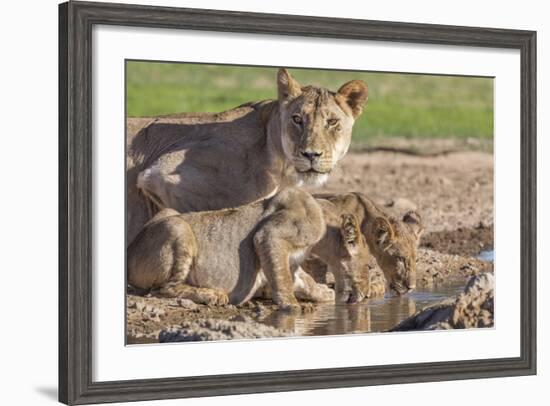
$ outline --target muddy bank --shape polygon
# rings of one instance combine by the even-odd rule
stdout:
[[[493,272],[494,268],[492,262],[483,261],[474,257],[458,255],[447,254],[424,248],[420,248],[418,252],[417,263],[417,284],[429,286],[433,284],[444,283],[450,280],[462,279],[465,282],[470,277],[486,272]]]
[[[449,299],[438,304],[426,308],[406,319],[390,330],[391,331],[432,330],[441,329],[454,329],[475,328],[492,327],[494,324],[494,276],[490,273],[485,273],[480,275],[472,277],[468,282],[463,293],[459,295],[456,299]]]
[[[428,248],[443,253],[455,255],[470,256],[476,257],[482,251],[492,250],[494,248],[493,243],[494,229],[493,225],[486,225],[481,222],[475,228],[465,228],[461,227],[455,230],[446,230],[424,233],[420,243],[420,247]]]
[[[264,324],[259,323],[250,318],[241,316],[237,316],[230,320],[212,319],[205,319],[194,322],[185,322],[181,325],[172,327],[159,333],[159,343],[179,342],[224,340],[249,339],[283,337],[288,336],[289,333]]]
[[[177,331],[185,330],[185,336],[189,336],[194,333],[199,342],[214,337],[222,337],[219,339],[228,339],[235,338],[239,339],[254,338],[251,336],[266,337],[275,337],[288,335],[289,331],[282,328],[273,330],[263,329],[264,325],[254,327],[256,321],[265,319],[273,313],[278,311],[278,307],[268,300],[252,300],[240,306],[229,305],[217,306],[211,306],[196,304],[188,300],[156,297],[150,294],[143,296],[132,294],[127,294],[127,344],[134,344],[158,342],[162,331],[164,335],[165,342],[174,341],[185,341]],[[311,303],[301,303],[301,311],[295,312],[294,316],[312,313],[316,306]],[[240,323],[251,324],[250,329],[239,326]],[[215,320],[232,323],[226,324],[217,324]]]

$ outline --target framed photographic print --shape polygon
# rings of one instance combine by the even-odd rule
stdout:
[[[536,32],[526,31],[68,1],[59,6],[60,250],[59,399],[66,404],[145,400],[536,374],[536,151]]]

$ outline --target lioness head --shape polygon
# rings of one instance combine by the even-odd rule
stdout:
[[[363,81],[353,80],[343,85],[336,93],[324,88],[312,86],[303,87],[290,75],[286,69],[280,69],[278,73],[278,96],[281,125],[282,147],[287,159],[294,164],[298,177],[298,181],[309,184],[319,185],[325,182],[329,174],[336,164],[346,153],[349,147],[351,140],[353,124],[362,111],[368,96],[367,86]]]
[[[413,211],[408,211],[400,221],[392,217],[378,217],[375,221],[375,228],[376,258],[379,265],[382,269],[389,284],[391,289],[400,294],[413,290],[416,286],[416,266],[417,250],[420,237],[423,230],[421,219],[419,214]]]
[[[351,304],[360,302],[366,297],[370,297],[370,290],[368,270],[371,255],[365,239],[361,232],[358,220],[353,214],[346,214],[341,215],[341,222],[340,232],[341,236],[340,259],[341,270],[347,281],[349,288],[346,292],[343,292],[344,296],[338,298],[338,301],[344,301]]]

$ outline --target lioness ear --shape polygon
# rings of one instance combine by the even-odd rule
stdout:
[[[282,68],[278,71],[277,81],[278,87],[278,96],[280,101],[287,101],[296,97],[301,94],[301,87],[299,83],[292,77],[286,69]]]
[[[395,233],[393,227],[386,217],[377,217],[375,221],[375,230],[376,240],[378,245],[385,245],[391,241],[395,238]]]
[[[279,101],[287,101],[295,98],[302,94],[302,89],[299,83],[291,76],[285,68],[281,68],[277,74],[277,88],[279,92]]]
[[[341,226],[340,230],[344,247],[351,256],[357,253],[361,240],[361,233],[357,218],[352,214],[341,214]]]
[[[424,230],[424,227],[420,214],[415,211],[408,211],[403,217],[403,222],[407,223],[410,226],[414,233],[417,238],[420,238],[421,235]]]
[[[353,80],[346,83],[338,90],[338,94],[342,96],[351,110],[354,118],[356,118],[362,113],[364,105],[367,101],[368,97],[368,88],[366,83],[361,80]]]

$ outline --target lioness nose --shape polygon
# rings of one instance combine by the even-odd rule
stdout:
[[[311,161],[322,156],[322,152],[316,152],[306,151],[302,151],[301,154],[305,157]]]

